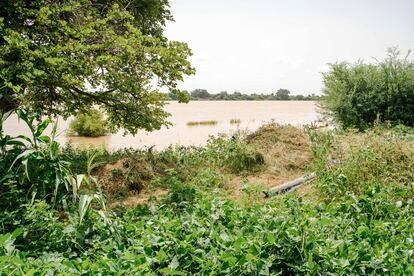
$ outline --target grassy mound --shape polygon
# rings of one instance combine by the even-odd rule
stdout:
[[[182,182],[190,182],[197,186],[223,187],[228,192],[232,194],[231,198],[238,200],[246,181],[253,183],[260,190],[267,186],[271,187],[307,172],[312,160],[312,156],[306,134],[303,130],[290,126],[285,126],[274,124],[268,124],[247,135],[233,139],[224,136],[210,137],[206,147],[200,148],[194,147],[168,148],[162,151],[146,150],[125,150],[112,153],[108,152],[99,152],[98,157],[99,165],[93,174],[97,177],[106,195],[111,198],[118,199],[136,197],[140,194],[146,197],[145,191],[156,192],[157,189],[167,190],[172,188],[167,184],[170,170],[176,172]],[[79,156],[82,161],[87,159]]]
[[[264,125],[256,131],[248,135],[246,139],[251,144],[255,145],[264,156],[266,165],[269,167],[272,172],[281,174],[285,171],[292,171],[297,170],[302,171],[307,169],[312,160],[312,154],[310,150],[307,135],[303,130],[290,125],[281,125],[273,123],[272,124]]]

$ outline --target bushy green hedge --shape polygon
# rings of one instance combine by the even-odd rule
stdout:
[[[345,127],[352,127],[360,129],[364,129],[370,126],[378,119],[382,121],[389,121],[396,124],[400,123],[409,126],[414,126],[414,66],[413,62],[409,57],[401,58],[398,49],[390,49],[388,52],[388,57],[384,60],[374,64],[367,64],[360,61],[354,64],[344,62],[331,65],[330,71],[324,74],[324,94],[322,105],[325,109],[336,121]]]
[[[106,121],[102,113],[96,109],[92,109],[89,113],[81,114],[76,115],[74,119],[70,123],[69,127],[71,132],[80,135],[78,136],[94,137],[103,136],[107,134],[108,130],[106,126]]]

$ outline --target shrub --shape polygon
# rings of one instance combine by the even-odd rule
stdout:
[[[89,113],[85,114],[80,114],[76,115],[74,119],[70,123],[69,127],[71,132],[77,133],[80,136],[93,137],[97,137],[102,136],[108,133],[108,130],[106,126],[106,121],[103,116],[102,112],[96,109],[92,109]]]
[[[254,171],[264,164],[264,156],[252,145],[247,143],[245,140],[235,136],[234,139],[228,139],[222,136],[215,137],[211,136],[209,139],[206,147],[202,154],[205,159],[210,161],[212,165],[227,168],[234,173],[240,173],[250,171]]]
[[[414,66],[413,61],[407,58],[401,59],[398,50],[394,48],[388,51],[388,57],[384,60],[375,64],[366,64],[360,61],[355,64],[351,64],[344,62],[331,65],[331,70],[323,75],[324,79],[324,85],[322,105],[326,113],[333,117],[334,120],[346,128],[351,127],[360,129],[364,129],[372,125],[378,118],[383,121],[389,121],[395,124],[401,123],[410,126],[414,126]]]
[[[51,137],[43,134],[51,121],[48,119],[36,122],[39,118],[39,114],[28,112],[20,109],[15,112],[19,119],[25,122],[31,133],[31,137],[20,135],[15,137],[0,135],[0,146],[2,144],[0,166],[2,169],[0,173],[0,209],[8,209],[9,207],[13,210],[18,209],[14,204],[14,200],[10,201],[13,195],[20,201],[29,201],[35,198],[44,200],[53,205],[60,202],[69,190],[71,181],[74,177],[71,172],[70,163],[63,159],[61,155],[59,144],[55,141],[56,125],[54,126]]]

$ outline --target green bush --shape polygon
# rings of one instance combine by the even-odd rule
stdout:
[[[390,49],[386,59],[375,64],[366,64],[361,61],[354,64],[350,64],[345,62],[341,63],[332,64],[329,72],[324,74],[324,96],[322,102],[322,106],[328,114],[332,116],[334,120],[346,128],[350,127],[362,129],[372,126],[374,122],[378,119],[382,121],[389,121],[394,124],[402,123],[408,126],[414,126],[414,62],[407,57],[401,60],[398,49]]]
[[[0,133],[0,201],[0,210],[17,210],[15,203],[17,199],[20,202],[28,202],[34,199],[42,199],[55,206],[62,203],[71,188],[71,180],[75,177],[71,172],[70,163],[62,157],[59,144],[55,141],[56,125],[54,126],[51,136],[45,135],[45,130],[51,122],[49,118],[38,122],[39,114],[28,112],[20,109],[15,112],[19,119],[25,122],[31,133],[31,136],[25,136],[21,135],[14,137]]]
[[[228,139],[222,136],[215,137],[211,136],[208,141],[207,145],[201,154],[205,159],[209,161],[211,165],[229,169],[232,173],[239,173],[257,170],[260,166],[264,164],[264,157],[253,145],[249,144],[243,139],[236,137],[233,139]]]
[[[106,125],[106,121],[103,115],[100,111],[96,109],[92,109],[89,113],[76,115],[74,119],[70,123],[69,127],[70,131],[76,133],[80,136],[93,137],[105,136],[108,132]]]

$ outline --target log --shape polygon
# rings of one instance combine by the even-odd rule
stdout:
[[[272,197],[278,195],[278,194],[287,192],[291,190],[316,177],[316,173],[312,173],[298,178],[294,180],[290,181],[278,186],[273,188],[268,191],[263,191],[265,198],[267,198]]]

